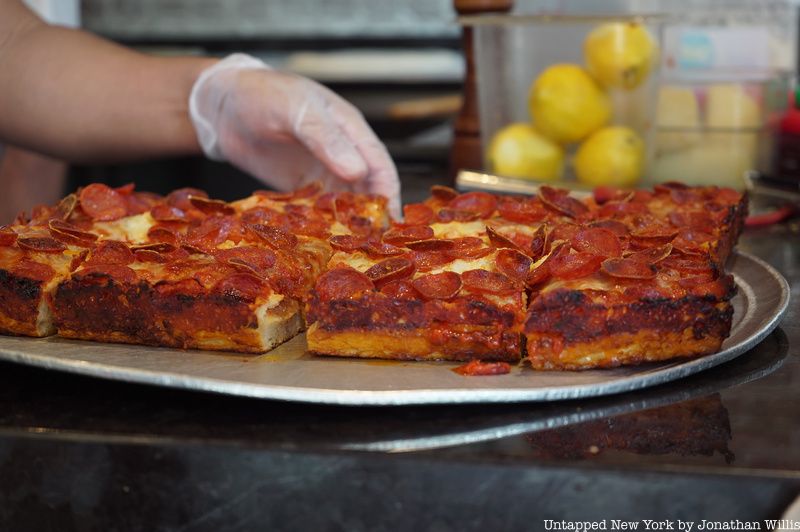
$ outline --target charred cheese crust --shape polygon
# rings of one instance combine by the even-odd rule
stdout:
[[[60,337],[110,342],[186,348],[231,350],[256,353],[268,350],[298,333],[303,328],[299,302],[274,293],[265,301],[249,302],[230,294],[205,293],[197,296],[179,293],[162,294],[148,282],[124,283],[104,275],[91,275],[67,280],[59,284],[53,296],[54,319]]]
[[[723,295],[688,295],[676,299],[662,298],[623,302],[617,304],[594,300],[583,291],[563,289],[551,291],[534,299],[529,308],[525,329],[527,357],[535,369],[581,369],[604,368],[658,361],[681,357],[693,357],[716,352],[730,331],[733,313],[730,301],[735,292],[732,278],[728,276],[720,279]]]

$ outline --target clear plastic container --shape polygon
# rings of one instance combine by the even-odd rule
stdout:
[[[554,16],[544,15],[510,16],[486,16],[461,18],[461,23],[473,29],[479,116],[484,157],[484,171],[496,171],[486,156],[492,140],[500,130],[512,123],[533,123],[529,99],[532,85],[548,67],[561,64],[587,65],[584,43],[590,33],[602,25],[615,23],[634,24],[643,28],[652,38],[657,55],[661,50],[662,16],[601,15],[562,15]],[[612,111],[607,125],[619,125],[633,129],[645,143],[644,174],[652,155],[655,112],[661,62],[656,56],[648,72],[633,88],[614,88],[601,81],[599,85],[610,99]],[[564,170],[560,176],[560,181],[567,182],[576,180],[573,164],[573,155],[588,135],[576,141],[558,141],[566,153]]]
[[[790,78],[789,74],[774,73],[749,79],[738,76],[726,79],[719,77],[693,80],[685,79],[664,84],[660,89],[654,142],[655,154],[645,182],[654,183],[675,180],[698,185],[711,184],[741,189],[745,188],[745,175],[750,171],[769,172],[772,165],[773,144],[779,121],[786,107],[786,95],[789,89]]]

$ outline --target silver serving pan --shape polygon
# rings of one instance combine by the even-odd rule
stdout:
[[[42,339],[0,337],[0,359],[52,369],[117,380],[259,398],[342,405],[390,405],[551,401],[615,394],[676,380],[733,359],[754,347],[777,326],[788,305],[790,288],[784,278],[768,264],[749,254],[737,253],[731,259],[730,268],[739,289],[733,301],[734,317],[731,333],[718,353],[697,359],[606,370],[575,372],[537,372],[522,363],[506,375],[486,377],[463,377],[449,370],[459,364],[444,362],[402,362],[318,357],[307,354],[304,335],[300,335],[265,355],[253,357],[219,352],[194,351],[74,341],[53,337]]]

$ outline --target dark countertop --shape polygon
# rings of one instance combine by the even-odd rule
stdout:
[[[616,519],[750,520],[776,518],[800,491],[800,304],[800,225],[792,222],[745,233],[738,246],[772,263],[790,282],[793,300],[779,328],[755,349],[731,362],[681,381],[632,393],[594,399],[538,404],[366,408],[319,406],[230,397],[99,380],[0,362],[0,530],[447,530],[543,530],[543,519],[587,520]]]

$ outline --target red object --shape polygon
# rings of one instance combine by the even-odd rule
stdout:
[[[510,373],[511,367],[507,362],[486,362],[478,360],[473,360],[468,363],[457,367],[451,370],[463,376],[486,376],[507,374]]]

